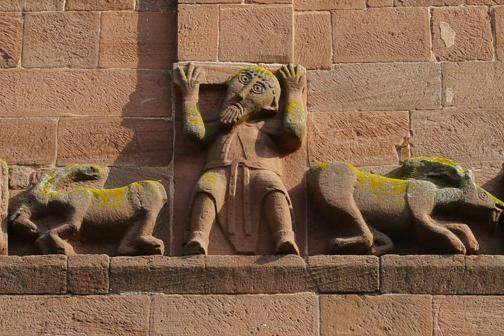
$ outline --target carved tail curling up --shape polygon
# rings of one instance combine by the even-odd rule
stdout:
[[[54,169],[43,175],[40,181],[33,187],[28,196],[18,207],[10,217],[11,227],[20,233],[36,239],[36,243],[43,253],[63,253],[69,255],[75,254],[73,247],[65,240],[70,236],[78,234],[84,224],[87,229],[96,230],[107,230],[113,232],[126,232],[122,238],[118,248],[118,255],[164,254],[164,246],[163,241],[152,236],[157,216],[167,201],[167,194],[161,182],[150,180],[135,182],[121,188],[109,189],[100,189],[83,186],[76,187],[67,191],[59,191],[62,187],[71,183],[98,179],[103,177],[104,168],[96,165],[71,165],[66,167]],[[44,233],[40,232],[37,226],[32,220],[37,217],[45,215],[52,212],[58,214],[64,219],[63,224],[51,229]]]
[[[393,243],[389,236],[405,236],[415,234],[423,246],[434,252],[464,254],[478,252],[479,245],[471,230],[465,223],[451,223],[441,224],[432,217],[433,210],[447,210],[455,213],[461,210],[470,210],[488,214],[492,225],[496,225],[504,203],[475,184],[474,177],[470,171],[466,171],[454,162],[439,158],[414,158],[406,161],[403,167],[387,176],[378,175],[361,171],[350,164],[339,162],[321,165],[311,169],[309,179],[311,195],[319,209],[328,220],[336,225],[347,225],[355,233],[350,237],[338,237],[331,240],[332,253],[366,253],[383,254],[393,249]]]

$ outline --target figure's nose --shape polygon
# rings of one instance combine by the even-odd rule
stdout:
[[[251,81],[250,83],[246,85],[238,92],[236,96],[239,101],[242,101],[248,96],[253,85],[253,84]]]

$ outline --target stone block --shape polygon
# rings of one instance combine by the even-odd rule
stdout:
[[[439,65],[430,63],[381,63],[379,64],[347,64],[335,65],[331,71],[308,71],[308,111],[313,112],[328,112],[362,110],[369,110],[373,111],[382,110],[402,111],[420,109],[433,109],[441,107],[441,70]]]
[[[23,28],[23,23],[21,15],[18,13],[0,13],[0,68],[9,68],[18,66],[21,55],[21,51]]]
[[[76,68],[95,68],[98,63],[98,50],[99,14],[92,12],[45,12],[41,13],[29,13],[25,15],[22,63],[24,67],[49,68],[61,68],[65,67]]]
[[[489,6],[502,5],[504,4],[504,1],[502,0],[467,0],[467,4],[470,5],[485,5]]]
[[[311,165],[323,162],[345,161],[357,165],[378,165],[397,164],[399,160],[396,145],[399,145],[404,137],[409,134],[409,112],[368,111],[365,112],[310,113],[309,142],[309,160]]]
[[[343,296],[333,295],[324,295],[320,297],[321,317],[321,336],[353,336],[362,335],[385,336],[397,335],[420,336],[431,335],[433,326],[432,315],[432,301],[430,296],[424,295],[391,295],[369,296],[347,295]]]
[[[135,4],[136,0],[66,0],[66,10],[71,11],[98,11],[121,10],[132,10],[135,8]]]
[[[410,255],[406,256],[390,255],[381,256],[381,274],[380,289],[382,293],[440,294],[458,294],[464,287],[465,261],[464,256],[460,255],[449,256],[433,255]]]
[[[309,69],[326,69],[330,68],[332,63],[331,18],[330,13],[320,12],[295,13],[295,33],[294,56],[294,62],[302,65]]]
[[[171,116],[171,94],[169,76],[166,72],[150,70],[63,70],[35,69],[29,70],[13,69],[9,71],[0,71],[0,82],[9,84],[4,86],[0,95],[0,104],[3,108],[2,115],[6,117],[61,116],[107,116],[162,117]]]
[[[56,11],[64,9],[64,0],[0,0],[0,11],[13,12],[41,11]]]
[[[164,119],[144,119],[109,117],[95,118],[65,118],[60,121],[58,135],[58,165],[64,165],[76,162],[84,162],[108,165],[128,165],[161,166],[169,165],[172,159],[172,135],[173,131],[171,121]]]
[[[109,287],[109,257],[105,255],[77,255],[68,257],[68,292],[74,294],[83,294],[87,295],[94,294],[107,294]]]
[[[184,60],[197,61],[217,61],[218,55],[219,33],[219,5],[188,5],[180,4],[178,10],[178,59],[182,61]]]
[[[354,9],[365,9],[366,5],[365,0],[293,0],[294,6],[295,11],[322,11],[331,10]]]
[[[64,294],[67,290],[67,257],[58,255],[47,255],[45,256],[27,256],[23,257],[15,256],[0,256],[0,294],[22,294],[26,295],[33,294]],[[2,333],[6,330],[2,328]]]
[[[309,257],[307,261],[308,272],[319,293],[357,293],[375,292],[379,290],[379,258],[372,256],[354,256],[332,255],[320,255]]]
[[[394,0],[395,2],[395,6],[398,7],[427,7],[440,6],[438,7],[447,6],[457,6],[462,5],[464,4],[464,0]],[[470,1],[472,0],[468,0],[468,2]]]
[[[192,293],[205,293],[206,283],[205,262],[203,256],[187,257],[174,257],[153,256],[149,257],[115,257],[111,259],[110,268],[110,293],[135,292],[159,292],[179,294]]]
[[[496,6],[498,7],[493,7],[492,16],[494,20],[495,40],[496,54],[496,58],[501,61],[504,60],[504,6]],[[504,4],[504,1],[501,1],[501,4]],[[493,2],[492,0],[488,1]]]
[[[183,3],[182,0],[176,1],[178,0],[137,0],[137,4],[136,9],[139,11],[159,11],[176,10],[177,8],[177,3]]]
[[[467,294],[490,295],[500,295],[504,294],[504,255],[478,255],[476,256],[466,256],[465,263],[465,280],[464,293]]]
[[[391,7],[395,6],[394,5],[394,0],[368,0],[366,1],[367,7],[372,8]]]
[[[293,24],[293,17],[292,6],[286,5],[226,5],[220,7],[220,31],[219,54],[219,61],[235,61],[278,63],[287,63],[292,62],[293,36],[292,32]]]
[[[333,63],[385,62],[396,62],[429,61],[431,47],[428,8],[383,8],[370,11],[332,11],[333,35]]]
[[[55,162],[56,147],[57,119],[41,118],[2,118],[0,121],[0,157],[6,159],[9,164],[30,165],[49,165]]]
[[[18,190],[27,188],[30,184],[31,180],[31,175],[36,171],[32,167],[26,166],[11,165],[9,168],[9,188],[11,189]]]
[[[132,295],[128,296],[75,296],[71,297],[65,296],[0,296],[0,317],[2,321],[1,335],[22,335],[26,336],[45,335],[82,335],[105,336],[110,335],[147,336],[149,332],[149,297],[145,295]]]
[[[455,7],[453,8],[433,8],[432,13],[433,43],[433,51],[435,56],[438,61],[455,61],[478,60],[492,60],[493,56],[493,40],[490,20],[490,16],[486,7]]]
[[[208,256],[205,259],[208,284],[208,292],[214,294],[244,294],[285,293],[291,293],[312,291],[314,288],[310,278],[307,273],[304,260],[297,256],[289,255],[287,256]]]
[[[182,296],[154,295],[152,303],[153,315],[152,333],[156,335],[188,335],[209,336],[220,335],[224,336],[241,335],[309,336],[318,335],[319,325],[318,300],[314,294],[292,294],[290,295],[228,295]]]
[[[137,13],[133,12],[107,12],[102,14],[102,23],[100,43],[100,67],[107,68],[129,68],[152,69],[168,69],[177,57],[177,15],[175,11],[169,11],[164,13],[146,12]]]

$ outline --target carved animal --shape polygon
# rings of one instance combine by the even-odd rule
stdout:
[[[393,178],[360,171],[350,164],[339,162],[321,165],[311,169],[309,179],[311,194],[316,204],[324,216],[334,225],[345,225],[354,232],[351,237],[338,237],[331,240],[331,248],[333,253],[366,253],[383,254],[393,249],[391,237],[416,235],[421,244],[432,252],[455,254],[477,253],[479,245],[471,230],[466,224],[456,223],[442,224],[431,217],[434,211],[439,209],[454,213],[462,208],[489,214],[490,220],[493,224],[497,223],[504,203],[476,185],[472,173],[445,159],[434,159],[420,158],[406,160],[403,170],[395,173],[399,178]],[[442,187],[426,179],[440,180],[443,174],[454,179],[449,183],[453,184],[458,180],[458,187]]]
[[[28,197],[19,205],[10,218],[10,224],[12,229],[36,239],[36,244],[43,253],[60,253],[68,255],[75,254],[73,247],[65,239],[80,232],[83,227],[90,231],[96,230],[125,233],[122,237],[118,248],[118,255],[137,255],[164,254],[164,245],[162,240],[153,237],[153,231],[158,214],[167,201],[167,194],[161,182],[147,180],[133,183],[121,188],[111,189],[98,189],[85,186],[76,187],[67,191],[56,190],[73,182],[99,179],[102,174],[103,168],[95,165],[72,165],[64,168],[55,169],[45,174],[29,193]],[[40,232],[37,226],[32,220],[52,212],[61,215],[64,220],[63,224],[51,229],[44,233]]]

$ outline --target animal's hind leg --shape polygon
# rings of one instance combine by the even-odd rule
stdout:
[[[75,252],[72,246],[64,239],[61,237],[69,236],[77,233],[81,226],[83,220],[83,216],[81,212],[75,212],[71,215],[69,220],[64,224],[55,228],[50,230],[41,236],[36,240],[36,244],[39,248],[44,254],[52,253],[56,253],[68,255],[74,255]]]
[[[466,248],[460,239],[452,232],[447,228],[438,223],[428,215],[424,215],[420,218],[417,218],[417,227],[419,238],[423,244],[428,246],[433,250],[440,253],[457,254],[466,254]]]
[[[458,223],[448,223],[444,225],[459,238],[463,243],[466,248],[468,254],[476,254],[479,250],[479,244],[472,231],[466,224]]]
[[[343,210],[343,216],[350,227],[352,229],[358,233],[351,237],[337,238],[332,239],[330,244],[333,251],[337,253],[370,253],[373,243],[373,236],[359,209],[357,207],[353,199],[348,201],[348,207]]]
[[[118,250],[118,255],[141,255],[164,254],[164,244],[162,240],[156,238],[152,235],[156,221],[160,208],[154,211],[150,210],[143,212],[127,232],[121,241]]]
[[[373,235],[374,237],[374,242],[372,251],[374,255],[375,255],[379,256],[387,253],[393,250],[394,246],[393,242],[388,236],[372,227],[370,227]]]

